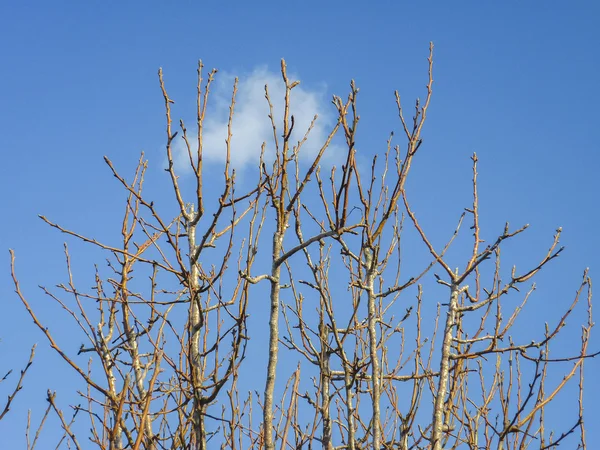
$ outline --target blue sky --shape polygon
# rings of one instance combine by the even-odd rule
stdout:
[[[47,385],[52,376],[44,367],[57,362],[16,301],[9,278],[8,247],[16,249],[23,289],[45,309],[37,284],[53,285],[63,278],[62,237],[38,220],[38,213],[92,236],[110,236],[105,223],[122,211],[111,207],[119,190],[101,159],[106,154],[127,174],[144,150],[151,161],[150,177],[163,177],[164,113],[156,72],[162,66],[170,95],[177,101],[174,117],[193,118],[196,61],[201,57],[207,67],[219,68],[225,81],[235,74],[251,89],[253,80],[277,75],[280,58],[285,57],[290,71],[301,80],[307,107],[312,106],[325,116],[333,113],[328,101],[332,94],[346,95],[350,79],[355,79],[361,90],[359,101],[361,118],[359,148],[366,157],[384,149],[389,132],[399,127],[392,93],[397,88],[409,106],[415,97],[424,95],[429,40],[435,42],[434,94],[421,150],[409,184],[411,199],[420,206],[421,221],[441,244],[470,200],[470,155],[478,152],[482,221],[491,239],[508,219],[515,226],[530,222],[531,230],[510,250],[518,261],[533,261],[548,248],[554,230],[562,225],[565,252],[540,279],[542,311],[560,311],[575,290],[584,268],[590,266],[592,278],[600,270],[598,224],[600,217],[600,128],[598,124],[600,52],[599,6],[594,2],[427,2],[319,2],[282,3],[278,2],[176,2],[47,2],[2,2],[0,14],[5,20],[0,30],[3,52],[0,74],[3,103],[0,113],[0,146],[4,160],[0,167],[0,196],[4,220],[0,221],[0,246],[5,255],[0,264],[0,336],[1,372],[25,362],[27,348],[39,341],[38,357],[11,415],[0,423],[0,434],[23,427],[26,408],[42,408],[45,390],[66,383]],[[592,380],[600,369],[599,361],[588,361],[586,407],[590,426],[600,414],[600,390]],[[600,443],[600,432],[588,427],[589,444]],[[252,95],[247,95],[247,117],[253,117]],[[22,443],[23,432],[18,431],[14,443]]]

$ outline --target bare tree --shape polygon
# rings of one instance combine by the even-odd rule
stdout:
[[[67,419],[49,390],[47,415],[53,410],[64,432],[60,442],[79,448],[84,439],[103,449],[311,448],[340,449],[409,449],[554,448],[577,432],[580,448],[586,448],[583,420],[583,368],[585,359],[599,354],[588,351],[591,328],[591,282],[587,272],[561,319],[536,340],[521,343],[514,324],[534,291],[533,277],[561,253],[559,228],[546,254],[531,268],[504,273],[501,252],[504,242],[518,237],[528,226],[512,230],[508,225],[486,245],[480,225],[477,186],[477,155],[473,155],[472,203],[466,208],[448,242],[440,248],[433,243],[409,200],[406,181],[420,151],[433,87],[433,49],[431,45],[425,101],[416,101],[413,120],[406,119],[398,92],[395,97],[405,145],[395,145],[391,134],[381,162],[376,155],[367,168],[357,163],[358,89],[353,81],[347,99],[332,98],[338,119],[308,164],[300,156],[318,118],[294,141],[293,89],[300,83],[289,78],[284,60],[281,65],[284,92],[282,117],[276,117],[267,85],[264,90],[273,134],[271,156],[263,143],[254,184],[238,183],[232,160],[232,138],[237,89],[235,80],[230,105],[221,185],[206,189],[203,132],[215,69],[203,80],[203,64],[198,65],[196,140],[180,120],[180,131],[172,130],[171,100],[160,70],[159,79],[166,110],[166,156],[172,206],[150,199],[143,189],[148,163],[142,155],[131,180],[124,177],[107,157],[105,162],[125,193],[120,242],[104,243],[41,217],[49,226],[107,253],[107,269],[94,267],[95,286],[88,292],[77,287],[67,245],[65,251],[68,280],[56,289],[41,289],[74,320],[84,341],[77,354],[68,353],[38,316],[19,284],[12,252],[12,273],[17,295],[53,350],[81,377],[83,405],[73,406],[73,418]],[[268,335],[262,394],[241,392],[240,375],[247,365],[248,340],[261,334],[248,326],[248,316],[262,299],[260,282],[268,283]],[[557,434],[545,428],[545,410],[567,384],[578,377],[579,403],[571,424]],[[581,298],[587,302],[588,319],[582,329],[580,349],[572,355],[550,356],[550,348]],[[447,253],[466,220],[471,222],[472,245],[460,267],[453,270]],[[408,228],[421,241],[429,261],[421,267],[403,258],[403,238]],[[345,142],[345,161],[341,168],[322,174],[321,162],[335,138]],[[174,142],[180,132],[193,183],[180,182],[175,164]],[[282,351],[297,364],[282,369],[278,363]],[[75,431],[75,421],[85,421],[90,434],[83,436]],[[558,371],[565,374],[558,384],[550,385],[547,378]],[[443,302],[431,299],[443,295],[431,280],[447,291]],[[269,245],[259,245],[261,234],[269,234]]]

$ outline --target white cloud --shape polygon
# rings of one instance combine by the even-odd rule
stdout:
[[[271,121],[268,117],[269,109],[265,96],[264,85],[268,85],[269,92],[273,108],[278,137],[281,146],[281,142],[285,87],[280,72],[270,71],[265,67],[256,69],[246,76],[239,77],[239,81],[232,127],[231,153],[232,165],[238,169],[245,167],[255,167],[259,158],[262,144],[266,141],[266,159],[272,161],[275,150]],[[318,118],[300,152],[301,161],[311,162],[326,140],[336,120],[334,108],[324,94],[323,89],[308,89],[301,84],[292,90],[290,113],[294,116],[295,124],[290,141],[294,145],[303,138],[316,113]],[[211,89],[203,134],[203,152],[206,163],[224,163],[226,154],[227,123],[234,77],[228,74],[217,73],[217,79]],[[181,171],[190,168],[186,149],[182,141],[178,139],[174,146],[176,167]],[[324,160],[332,163],[341,152],[334,144],[326,153]],[[189,131],[191,142],[195,142],[195,136]],[[299,79],[289,73],[289,80]]]

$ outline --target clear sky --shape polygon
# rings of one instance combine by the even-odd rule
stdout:
[[[361,118],[359,150],[367,156],[384,149],[389,131],[398,129],[393,93],[396,88],[408,103],[425,92],[429,40],[435,43],[434,93],[423,144],[409,185],[415,202],[422,202],[421,221],[447,237],[463,207],[470,205],[470,155],[478,152],[483,223],[490,238],[501,231],[505,220],[516,226],[531,223],[531,229],[512,250],[516,259],[531,262],[547,249],[555,229],[562,225],[565,251],[540,280],[539,313],[563,310],[587,266],[594,278],[600,269],[600,199],[600,127],[598,121],[600,54],[599,4],[591,1],[402,2],[394,1],[249,2],[135,1],[2,2],[0,85],[3,91],[0,112],[0,207],[0,249],[4,255],[0,264],[0,371],[21,367],[33,342],[39,342],[38,357],[9,416],[0,423],[0,441],[23,445],[26,408],[43,409],[46,388],[63,389],[69,378],[54,378],[56,359],[19,304],[10,282],[8,247],[16,250],[23,288],[42,309],[48,306],[35,287],[64,281],[62,237],[36,217],[41,213],[71,228],[100,237],[108,235],[106,220],[119,215],[122,206],[112,207],[118,187],[101,159],[105,155],[129,174],[143,149],[151,160],[151,176],[163,176],[164,112],[156,72],[162,66],[171,97],[178,102],[174,116],[192,120],[197,59],[202,58],[206,66],[219,68],[225,81],[237,74],[244,88],[239,112],[250,121],[263,111],[254,104],[253,88],[277,76],[280,58],[286,58],[290,72],[302,82],[302,107],[307,118],[316,110],[325,117],[333,113],[329,101],[331,94],[346,95],[350,78],[361,88],[359,100]],[[600,433],[592,425],[600,416],[599,361],[588,361],[586,405],[590,449],[600,445]],[[238,133],[252,142],[260,142],[264,129],[248,127]],[[239,166],[255,157],[239,152]],[[217,110],[213,124],[216,129],[223,124]],[[600,339],[594,337],[594,350],[600,348]],[[226,84],[218,99],[226,99]]]

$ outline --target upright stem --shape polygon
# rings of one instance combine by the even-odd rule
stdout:
[[[321,314],[321,321],[319,329],[320,335],[321,352],[320,359],[321,368],[320,372],[321,395],[322,423],[322,448],[325,450],[330,450],[333,448],[332,439],[332,422],[330,412],[330,384],[331,380],[330,365],[330,356],[328,344],[328,328],[324,322],[322,309]]]
[[[458,306],[458,297],[460,290],[456,284],[452,284],[451,291],[450,301],[447,314],[447,318],[444,330],[438,387],[434,402],[432,435],[431,436],[432,450],[442,450],[442,444],[444,409],[444,403],[447,392],[450,362],[453,333],[453,329],[456,323],[456,314]]]
[[[273,263],[271,277],[270,309],[269,328],[269,342],[268,365],[264,396],[263,429],[266,450],[274,450],[275,446],[274,442],[272,426],[273,422],[273,402],[278,356],[278,348],[279,332],[278,328],[279,314],[280,288],[280,280],[281,266],[277,261],[281,254],[283,242],[283,232],[277,230],[273,237],[273,252],[272,250]]]
[[[372,390],[372,420],[373,448],[378,450],[381,446],[381,414],[380,410],[381,392],[381,369],[378,354],[377,333],[376,329],[378,319],[376,307],[376,302],[377,298],[374,291],[374,282],[376,274],[376,258],[373,252],[370,248],[365,247],[364,251],[367,268],[366,277],[366,288],[368,299],[368,323],[369,345],[371,364]]]
[[[352,368],[350,365],[346,365],[344,372],[344,376],[346,399],[346,411],[347,417],[348,437],[348,450],[356,450],[355,431],[355,420],[354,415],[355,411],[353,385],[353,377],[351,372]]]
[[[200,334],[203,324],[201,307],[199,295],[200,288],[199,283],[199,276],[198,263],[195,259],[197,249],[196,240],[196,216],[197,212],[194,211],[194,205],[190,205],[187,214],[187,234],[188,234],[190,273],[189,275],[188,286],[190,294],[189,325],[190,329],[190,353],[191,371],[194,397],[193,402],[193,421],[192,440],[195,444],[195,448],[199,450],[206,450],[206,436],[204,420],[204,407],[202,403],[202,378],[199,343],[200,341]]]
[[[127,283],[129,275],[129,270],[131,261],[129,256],[125,254],[120,287],[121,289],[121,300],[123,304],[122,309],[124,333],[128,343],[128,347],[131,357],[131,362],[134,375],[135,383],[138,393],[140,399],[143,399],[147,393],[144,384],[145,375],[140,362],[140,358],[138,344],[135,331],[132,329],[129,318],[131,313],[128,298]],[[144,418],[144,424],[147,449],[155,448],[153,441],[153,434],[151,417],[149,415]]]

